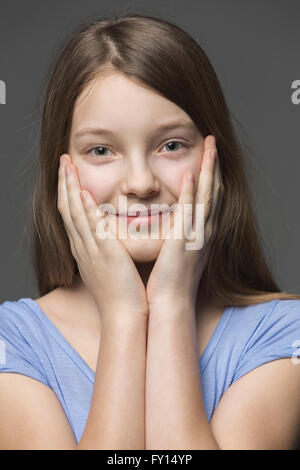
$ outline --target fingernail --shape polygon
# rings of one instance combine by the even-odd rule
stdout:
[[[60,165],[63,166],[65,165],[66,161],[66,160],[64,156],[61,156],[60,159]]]
[[[211,147],[215,146],[215,137],[212,135],[211,135],[208,140],[209,147]]]

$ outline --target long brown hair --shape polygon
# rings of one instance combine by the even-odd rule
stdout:
[[[227,106],[216,74],[207,56],[198,43],[178,26],[165,20],[150,16],[132,14],[124,16],[114,14],[111,18],[103,17],[75,28],[68,41],[63,47],[50,70],[50,78],[47,86],[42,117],[40,153],[37,164],[32,202],[33,216],[33,256],[39,291],[42,296],[57,287],[69,287],[79,269],[71,252],[69,242],[62,220],[57,208],[57,179],[60,154],[68,153],[71,122],[75,100],[90,81],[106,71],[114,70],[152,88],[184,110],[194,122],[203,137],[213,134],[216,138],[224,188],[224,195],[219,215],[218,232],[211,249],[209,260],[201,279],[201,284],[207,293],[213,293],[222,304],[239,306],[265,302],[275,299],[300,299],[300,295],[281,292],[268,267],[258,237],[258,229],[254,214],[242,153],[233,128]]]

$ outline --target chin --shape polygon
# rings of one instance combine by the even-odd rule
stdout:
[[[138,263],[145,263],[155,261],[158,256],[164,241],[163,233],[168,231],[169,226],[166,221],[165,231],[162,231],[162,225],[154,227],[153,231],[150,230],[150,226],[144,227],[137,231],[134,225],[132,232],[128,231],[125,238],[119,237],[119,224],[113,225],[112,233],[114,234],[125,247],[134,261]],[[173,224],[172,215],[171,217],[171,227]]]
[[[162,244],[164,240],[162,239],[144,239],[140,238],[135,240],[131,239],[120,240],[126,248],[132,258],[136,262],[148,262],[155,261],[159,254]]]

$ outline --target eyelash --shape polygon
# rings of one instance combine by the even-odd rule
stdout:
[[[177,140],[170,140],[161,147],[164,147],[170,143],[174,143],[174,142],[182,145],[184,149],[185,148],[189,147],[187,146],[189,145],[185,143]],[[107,148],[107,147],[99,145],[100,146],[93,147],[87,150],[86,153],[89,154],[95,149],[102,148],[109,150],[111,150]],[[103,159],[94,155],[91,155],[98,159]],[[172,151],[170,152],[166,152],[169,153],[176,153],[176,151]],[[105,157],[107,156],[101,156],[105,158]]]

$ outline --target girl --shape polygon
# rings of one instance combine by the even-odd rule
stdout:
[[[174,24],[151,16],[128,15],[97,20],[79,28],[60,52],[51,72],[45,99],[41,132],[41,146],[33,194],[34,236],[34,257],[40,297],[6,301],[0,306],[0,334],[2,351],[0,369],[0,448],[5,449],[291,449],[297,446],[300,412],[297,343],[300,339],[300,296],[281,292],[268,269],[260,246],[241,154],[218,79],[207,57],[196,41]],[[186,244],[196,237],[201,246],[191,248]],[[121,239],[119,230],[125,224],[129,236]],[[197,215],[203,214],[203,232],[199,229]],[[176,238],[175,229],[184,229],[189,228]],[[152,228],[156,236],[145,236]],[[124,199],[128,202],[125,210],[121,204]],[[165,214],[159,215],[155,203]]]

